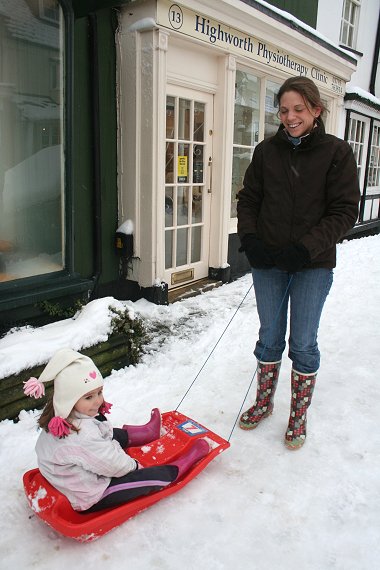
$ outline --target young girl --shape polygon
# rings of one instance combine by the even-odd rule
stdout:
[[[103,396],[103,378],[91,359],[65,347],[55,353],[38,379],[32,377],[25,383],[24,394],[38,398],[45,394],[44,383],[54,380],[54,395],[47,403],[38,421],[42,430],[37,441],[36,450],[40,472],[53,486],[66,496],[75,510],[83,512],[91,512],[121,504],[165,487],[183,475],[199,460],[209,453],[209,444],[203,439],[198,439],[189,450],[169,465],[165,465],[143,468],[123,450],[129,446],[141,446],[160,437],[161,417],[158,409],[154,409],[149,422],[142,426],[125,425],[114,429],[104,415],[112,405],[105,402]]]

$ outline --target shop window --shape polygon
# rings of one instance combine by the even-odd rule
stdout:
[[[237,194],[242,187],[245,172],[251,160],[254,148],[257,144],[259,140],[260,108],[260,79],[249,73],[237,70],[236,74],[235,89],[234,122],[233,155],[232,165],[231,212],[231,217],[236,217]]]
[[[267,81],[266,87],[265,102],[265,115],[264,138],[272,136],[276,133],[280,124],[280,121],[278,117],[278,109],[277,94],[280,88],[280,84],[271,81]]]
[[[254,148],[262,138],[266,138],[276,133],[280,122],[277,116],[278,107],[276,96],[281,84],[267,79],[261,79],[247,72],[237,70],[236,74],[235,89],[234,120],[234,130],[232,166],[231,201],[231,218],[236,218],[237,196],[242,187],[245,173],[251,161]]]
[[[47,0],[39,2],[39,11],[34,0],[19,0],[16,10],[12,1],[3,4],[0,31],[0,48],[2,56],[0,106],[0,281],[8,281],[60,271],[64,268],[64,207],[63,100],[64,22],[61,8],[57,1]]]
[[[340,43],[347,47],[354,48],[356,47],[357,30],[358,26],[359,18],[360,4],[360,0],[344,0],[343,5],[341,24],[340,37]]]

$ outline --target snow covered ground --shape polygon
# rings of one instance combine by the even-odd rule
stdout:
[[[36,466],[34,447],[37,435],[36,412],[21,412],[19,422],[0,422],[0,498],[3,515],[0,522],[1,568],[52,570],[92,568],[147,570],[228,570],[233,568],[279,570],[374,570],[380,557],[380,432],[378,424],[380,349],[380,235],[347,242],[338,246],[338,266],[322,319],[319,337],[322,363],[309,416],[307,443],[299,452],[288,451],[283,443],[290,401],[290,362],[285,354],[273,415],[252,433],[235,428],[230,438],[231,447],[212,461],[202,473],[179,492],[153,506],[95,542],[84,545],[63,537],[36,518],[29,508],[22,487],[22,473]],[[186,394],[178,409],[228,439],[257,366],[251,352],[257,337],[258,321],[250,275],[210,292],[166,307],[153,305],[143,300],[123,303],[109,298],[90,303],[78,317],[35,330],[28,328],[16,331],[0,340],[0,378],[48,358],[57,348],[68,344],[78,350],[87,346],[91,340],[103,340],[111,326],[107,305],[126,305],[143,317],[154,336],[140,365],[113,372],[105,381],[105,399],[114,403],[111,416],[113,424],[147,422],[152,407],[158,406],[164,411],[175,409]],[[243,409],[251,404],[256,392],[254,381]],[[248,291],[248,295],[225,332],[226,327]]]

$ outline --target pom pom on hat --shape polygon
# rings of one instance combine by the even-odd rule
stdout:
[[[57,437],[61,438],[66,436],[69,435],[70,431],[70,425],[67,421],[60,417],[55,417],[50,420],[50,421],[48,425],[48,429],[51,434]]]
[[[38,380],[34,377],[30,377],[28,381],[24,382],[25,387],[24,388],[24,394],[28,396],[33,397],[37,399],[43,397],[45,394],[45,388],[43,383]]]
[[[104,414],[109,414],[111,409],[113,405],[112,403],[109,403],[104,400],[102,405],[101,405],[99,409],[99,413]]]
[[[47,382],[54,381],[54,385],[53,406],[56,417],[51,420],[48,427],[50,432],[59,437],[63,437],[69,433],[69,424],[65,421],[79,399],[88,393],[103,386],[103,379],[101,374],[91,359],[88,357],[68,348],[64,348],[55,353],[42,372],[38,380],[34,378],[30,378],[25,384],[24,393],[38,398],[45,394],[44,385]]]

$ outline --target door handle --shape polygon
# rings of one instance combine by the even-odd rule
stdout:
[[[208,175],[209,181],[207,192],[210,194],[212,193],[212,157],[210,156],[208,161],[209,173],[209,177]]]

